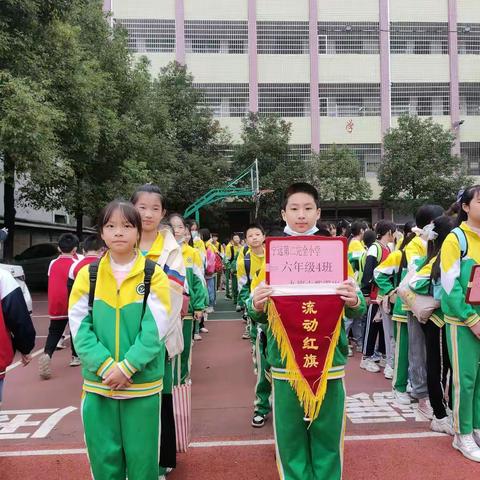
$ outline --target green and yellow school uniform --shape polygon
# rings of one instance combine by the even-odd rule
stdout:
[[[358,272],[360,267],[359,263],[366,249],[362,241],[356,239],[352,239],[348,246],[348,259],[354,271],[354,272]]]
[[[189,297],[188,314],[183,317],[183,332],[184,348],[182,354],[177,356],[174,365],[174,384],[184,384],[190,379],[191,367],[192,341],[194,325],[193,314],[198,311],[203,311],[207,305],[206,300],[208,297],[205,280],[203,274],[203,265],[199,253],[196,249],[185,243],[182,243],[181,248],[186,270],[185,290]]]
[[[480,429],[480,341],[469,328],[480,323],[480,306],[468,304],[466,300],[466,295],[471,273],[472,267],[480,263],[480,235],[465,222],[460,225],[460,231],[450,233],[444,242],[441,251],[441,282],[442,286],[441,307],[443,311],[447,330],[447,339],[453,374],[453,410],[454,428],[458,434],[471,434],[474,429]],[[461,241],[465,241],[466,251],[462,251]]]
[[[239,254],[243,247],[240,245],[234,245],[231,241],[226,247],[225,258],[226,280],[226,296],[228,297],[232,296],[235,305],[237,303],[238,295],[238,285],[236,271],[237,271],[236,262]],[[230,280],[231,282],[231,292],[230,289]]]
[[[257,379],[255,387],[255,399],[254,403],[255,413],[264,416],[271,412],[271,407],[270,400],[272,388],[271,387],[271,375],[270,368],[265,353],[265,347],[262,341],[264,329],[249,317],[249,330],[253,357],[254,369]],[[237,274],[239,290],[239,297],[238,303],[242,306],[246,306],[251,294],[251,289],[252,283],[264,266],[265,262],[265,255],[258,255],[253,252],[248,247],[241,250],[237,259]]]
[[[395,346],[394,373],[392,383],[394,389],[399,392],[405,393],[408,381],[408,369],[409,365],[408,358],[408,313],[400,297],[397,296],[394,303],[392,318],[393,322],[395,342]],[[389,295],[397,288],[400,282],[406,275],[408,271],[407,267],[403,268],[401,274],[401,278],[399,278],[400,267],[403,253],[401,250],[395,250],[381,263],[375,268],[374,275],[375,282],[379,288],[379,299]]]
[[[248,302],[248,312],[252,319],[267,326],[267,361],[271,365],[272,377],[273,405],[277,466],[281,480],[302,480],[323,479],[336,480],[341,478],[343,462],[343,450],[345,423],[345,389],[343,380],[348,353],[348,342],[343,322],[339,339],[336,347],[332,366],[328,373],[328,384],[326,394],[318,417],[312,422],[304,420],[304,410],[294,390],[288,381],[288,373],[286,369],[286,361],[282,360],[279,348],[268,322],[267,313],[255,311],[251,297]],[[358,290],[359,307],[355,309],[345,308],[345,315],[349,318],[360,316],[366,312],[365,298]],[[252,292],[265,278],[265,265],[252,283]],[[349,263],[349,277],[353,279],[353,271]]]
[[[89,265],[80,270],[71,293],[69,307],[69,323],[76,350],[82,362],[83,396],[81,409],[86,441],[91,467],[95,478],[125,478],[127,473],[130,479],[158,478],[159,470],[160,398],[165,370],[165,338],[172,325],[169,279],[160,268],[156,268],[152,277],[150,294],[147,300],[145,312],[142,317],[144,285],[145,258],[138,251],[137,258],[131,270],[119,288],[112,272],[109,253],[101,259],[98,269],[95,296],[91,313],[88,304],[90,284],[89,277]],[[133,382],[123,389],[113,390],[104,384],[103,380],[116,365]]]

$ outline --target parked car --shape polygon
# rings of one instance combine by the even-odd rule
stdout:
[[[29,312],[32,313],[33,304],[31,295],[27,286],[25,282],[25,277],[24,272],[22,267],[18,265],[0,264],[0,268],[9,271],[12,275],[21,289],[27,305]]]
[[[25,276],[25,280],[30,289],[47,289],[48,283],[48,269],[51,261],[59,255],[56,243],[43,243],[41,244],[34,245],[28,248],[20,254],[14,257],[14,264],[22,266]]]

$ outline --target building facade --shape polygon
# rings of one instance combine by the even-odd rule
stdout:
[[[455,132],[458,141],[453,150],[464,158],[471,175],[480,175],[480,0],[104,0],[105,11],[111,11],[111,21],[127,28],[129,47],[137,55],[146,55],[150,60],[154,75],[172,59],[185,64],[194,77],[196,86],[205,92],[204,100],[224,127],[228,127],[235,142],[240,139],[241,119],[248,111],[279,114],[292,124],[291,150],[298,156],[306,157],[313,151],[321,151],[334,143],[348,146],[356,152],[377,196],[376,172],[381,159],[382,136],[404,112],[429,117]]]

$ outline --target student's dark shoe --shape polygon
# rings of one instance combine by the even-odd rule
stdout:
[[[265,416],[256,413],[253,418],[251,423],[252,427],[256,428],[260,428],[264,426],[265,424]]]

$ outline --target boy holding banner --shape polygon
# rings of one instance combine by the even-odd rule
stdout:
[[[344,249],[341,268],[348,269],[348,280],[342,282],[329,294],[320,294],[323,286],[309,285],[311,296],[300,293],[296,296],[272,297],[273,289],[264,283],[266,278],[265,267],[252,282],[253,294],[248,303],[248,313],[255,322],[267,324],[267,358],[272,367],[274,424],[277,465],[281,480],[301,480],[340,479],[342,474],[345,409],[344,366],[347,360],[348,344],[343,322],[343,315],[353,318],[366,313],[365,301],[353,278],[353,273]],[[306,183],[294,183],[285,192],[281,215],[287,224],[284,230],[285,236],[314,236],[317,232],[316,222],[320,217],[318,193],[314,187]],[[301,325],[305,331],[299,338],[290,333]],[[319,372],[318,377],[312,384],[310,380],[312,371]]]

